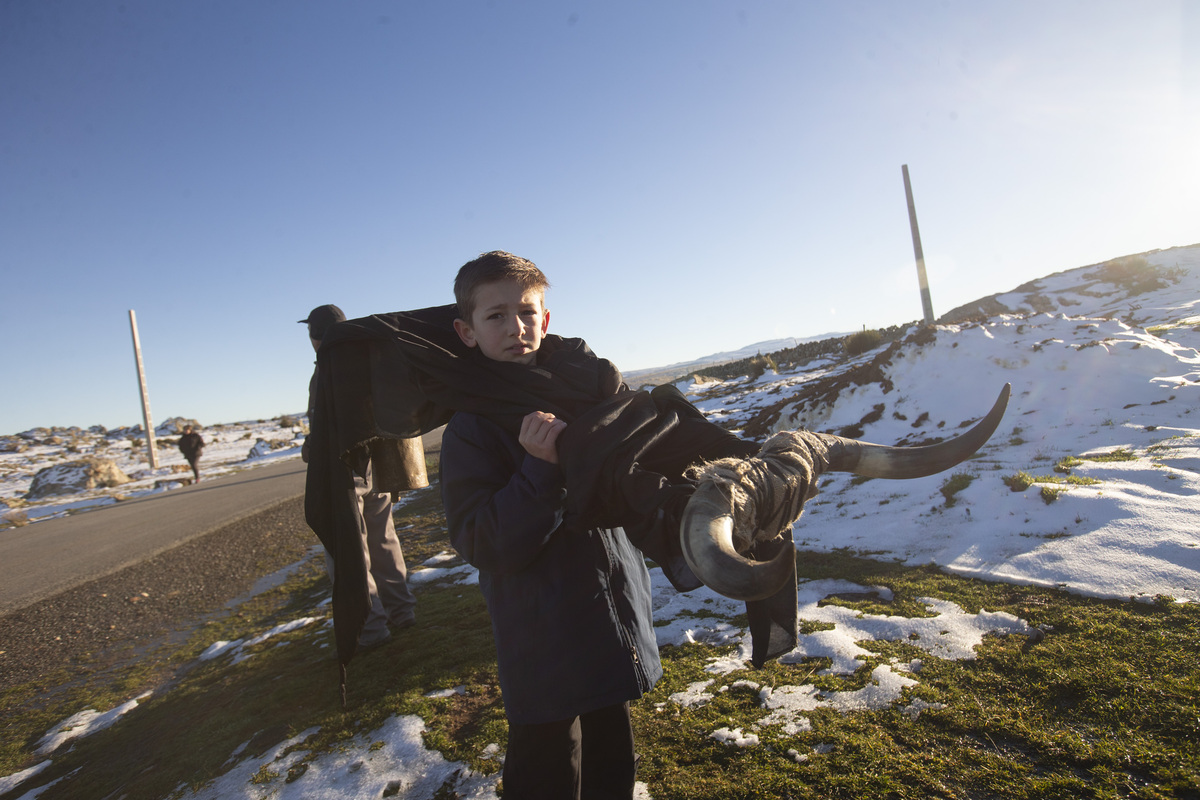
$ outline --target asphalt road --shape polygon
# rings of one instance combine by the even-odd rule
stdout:
[[[231,523],[304,494],[307,464],[296,458],[211,479],[203,478],[200,483],[99,508],[0,532],[0,615],[7,614],[97,578],[111,574]],[[440,453],[442,427],[422,437],[426,454]]]
[[[98,577],[102,577],[156,555],[213,530],[304,493],[306,465],[297,458],[214,478],[170,491],[149,495],[66,517],[39,522],[0,533],[0,615],[12,612]]]

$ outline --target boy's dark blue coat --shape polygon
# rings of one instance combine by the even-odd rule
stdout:
[[[560,720],[640,697],[662,675],[652,622],[650,582],[644,560],[621,529],[586,529],[565,512],[566,487],[560,467],[527,454],[512,433],[481,416],[460,412],[452,418],[442,439],[441,482],[451,541],[462,557],[480,570],[480,584],[492,619],[502,693],[508,718],[515,724],[535,724]]]

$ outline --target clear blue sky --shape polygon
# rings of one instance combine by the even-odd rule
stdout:
[[[770,339],[883,326],[921,317],[901,172],[909,164],[936,313],[1062,269],[1200,240],[1200,4],[1192,2],[744,2],[692,0],[584,2],[261,2],[242,0],[3,0],[0,4],[0,341],[3,351],[0,434],[49,425],[135,424],[141,419],[127,311],[137,312],[154,420],[187,415],[207,425],[302,411],[313,357],[300,320],[315,305],[333,301],[352,317],[450,302],[453,271],[480,251],[505,248],[536,261],[550,277],[551,332],[580,336],[625,370],[658,366]]]

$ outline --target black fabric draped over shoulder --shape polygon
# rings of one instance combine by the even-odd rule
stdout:
[[[567,512],[588,527],[624,527],[634,543],[661,566],[677,589],[688,590],[699,585],[679,554],[677,520],[692,490],[682,471],[695,460],[754,455],[758,447],[709,422],[672,386],[661,386],[650,392],[629,390],[614,364],[595,355],[583,340],[546,334],[534,366],[494,361],[463,344],[453,327],[457,306],[449,305],[359,318],[332,325],[318,350],[318,377],[312,418],[305,506],[308,523],[333,556],[335,572],[333,607],[339,661],[344,669],[352,657],[369,607],[364,559],[358,537],[352,473],[363,474],[370,458],[377,492],[400,491],[398,440],[420,436],[444,425],[455,411],[468,411],[487,417],[516,435],[525,416],[534,411],[548,412],[569,423],[559,441],[559,456],[567,487]],[[756,665],[795,646],[795,581],[788,597],[749,604]]]

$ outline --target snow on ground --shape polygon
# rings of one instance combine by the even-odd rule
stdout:
[[[93,708],[79,712],[58,725],[44,736],[36,745],[36,755],[46,755],[52,753],[69,740],[89,735],[113,725],[125,714],[137,707],[140,701],[150,696],[149,692],[103,713],[98,713]]]
[[[191,469],[174,443],[179,436],[166,431],[157,434],[158,469],[150,466],[140,425],[137,430],[38,429],[0,437],[0,536],[6,520],[23,524],[41,521],[150,494],[179,488],[192,479]],[[201,427],[198,431],[207,443],[200,461],[201,480],[297,457],[307,428],[303,415],[271,420],[250,421]],[[111,459],[132,481],[119,486],[33,500],[23,499],[39,469],[92,457]]]
[[[424,721],[414,716],[395,716],[378,728],[341,745],[336,751],[315,754],[305,745],[317,730],[307,730],[258,757],[247,756],[244,745],[232,749],[227,771],[197,792],[177,791],[171,797],[190,800],[345,797],[350,796],[391,796],[427,800],[445,787],[465,798],[495,798],[499,775],[484,776],[423,746]],[[748,680],[727,680],[729,674],[746,668],[750,652],[749,631],[730,625],[728,619],[742,610],[741,605],[703,588],[682,596],[674,591],[660,569],[651,570],[656,621],[667,623],[657,628],[659,646],[697,641],[735,646],[732,656],[714,656],[705,670],[714,676],[672,696],[655,709],[661,714],[709,702],[716,692],[747,691],[756,694],[762,713],[753,730],[719,728],[710,733],[714,739],[733,746],[758,746],[764,733],[773,728],[786,735],[814,729],[805,712],[827,707],[844,713],[885,707],[900,700],[902,688],[918,685],[921,661],[899,662],[878,666],[865,687],[844,691],[820,691],[808,686],[765,687]],[[790,663],[809,656],[828,656],[833,660],[829,673],[848,677],[859,666],[854,657],[867,652],[856,643],[871,639],[904,639],[927,651],[931,658],[969,659],[986,633],[1027,635],[1029,625],[1005,613],[966,614],[951,603],[934,599],[925,601],[935,616],[916,618],[872,615],[833,605],[818,605],[831,594],[877,592],[887,600],[887,590],[827,579],[800,584],[800,612],[803,618],[833,624],[835,628],[801,636],[797,648],[781,660]],[[311,616],[278,625],[244,642],[214,644],[199,659],[225,659],[232,669],[280,632],[299,631],[323,641],[333,635],[329,626],[314,625]],[[48,756],[77,737],[86,735],[111,724],[138,705],[133,701],[105,713],[85,711],[49,730],[38,752]],[[476,583],[478,577],[449,558],[436,557],[411,571],[421,582]],[[46,760],[30,770],[0,780],[14,788],[49,765]],[[481,756],[503,759],[502,743],[490,743]],[[915,715],[929,704],[912,703],[905,708]],[[462,691],[429,689],[428,697]],[[647,788],[640,784],[638,797],[650,798]],[[34,800],[38,789],[23,795],[21,800]]]
[[[457,797],[472,800],[496,797],[496,778],[474,774],[461,764],[446,761],[438,752],[425,749],[422,739],[425,724],[418,716],[405,715],[390,718],[379,728],[345,743],[339,750],[308,761],[302,761],[309,753],[303,743],[318,731],[311,729],[281,743],[261,757],[244,759],[199,792],[183,795],[190,798],[275,798],[279,800],[322,800],[329,798],[394,796],[404,798],[431,798],[447,783],[453,786]],[[286,779],[264,781],[264,769]]]
[[[1195,352],[1116,322],[1099,321],[1081,330],[1077,320],[1041,315],[1026,320],[1004,319],[964,330],[939,330],[935,341],[895,361],[887,371],[897,389],[886,395],[874,384],[852,391],[829,412],[828,427],[853,424],[882,403],[883,418],[863,426],[867,440],[890,443],[912,436],[912,422],[925,409],[936,431],[954,432],[962,421],[981,416],[1000,386],[1011,381],[1014,392],[1000,429],[979,456],[954,470],[974,479],[950,507],[941,493],[947,474],[900,483],[888,481],[857,482],[847,475],[828,476],[794,531],[800,549],[827,550],[848,547],[915,564],[936,563],[956,572],[989,579],[1062,587],[1100,597],[1167,595],[1195,600],[1200,590],[1200,413],[1200,358]],[[1046,504],[1038,486],[1016,493],[1004,482],[1023,472],[1036,478],[1082,481],[1043,485],[1063,492]],[[1068,472],[1063,472],[1063,459],[1073,459]]]
[[[1158,275],[1131,288],[1097,266],[1060,273],[994,299],[1010,312],[913,336],[890,352],[886,346],[848,361],[821,360],[748,379],[682,385],[706,414],[741,427],[759,423],[775,430],[799,425],[832,432],[857,425],[871,442],[913,444],[952,434],[987,411],[1003,384],[1012,383],[1012,397],[1001,427],[977,457],[951,471],[965,487],[951,492],[946,474],[910,481],[856,480],[846,475],[828,475],[793,531],[800,552],[847,549],[992,580],[1057,587],[1097,597],[1200,600],[1200,252],[1200,246],[1147,254]],[[660,646],[690,642],[733,646],[733,654],[711,658],[706,678],[673,695],[655,710],[666,715],[729,691],[754,693],[762,713],[750,729],[716,728],[709,737],[733,747],[759,747],[763,736],[814,730],[808,713],[822,707],[849,713],[898,703],[905,688],[918,685],[924,660],[971,658],[984,635],[1033,635],[1024,619],[985,610],[973,615],[940,598],[922,599],[931,616],[915,618],[866,614],[820,601],[836,593],[875,594],[887,600],[887,590],[832,580],[802,583],[798,604],[802,619],[834,626],[804,636],[783,662],[828,656],[832,677],[853,674],[867,640],[906,640],[927,653],[923,659],[878,665],[865,685],[840,691],[819,690],[809,685],[764,687],[734,675],[749,662],[749,633],[730,622],[742,606],[705,589],[678,595],[655,569],[653,605]],[[423,748],[421,719],[405,716],[302,764],[309,730],[258,759],[233,750],[228,771],[197,793],[176,792],[180,798],[381,796],[429,799],[444,786],[471,798],[495,798],[496,776],[484,777]],[[476,583],[477,573],[445,554],[412,570],[413,583]],[[873,361],[884,379],[842,387],[819,403],[803,392]],[[210,659],[250,657],[279,628],[205,654]],[[306,616],[286,625],[307,635],[329,637],[330,628]],[[14,788],[46,767],[46,762],[0,781],[0,790]],[[250,776],[302,770],[292,781],[251,782]],[[125,705],[97,717],[114,720],[135,709]],[[902,709],[913,716],[932,706],[916,700]],[[499,743],[492,743],[482,755],[503,758]],[[73,727],[70,720],[47,733],[48,738]],[[800,762],[810,756],[791,749],[787,756]]]

